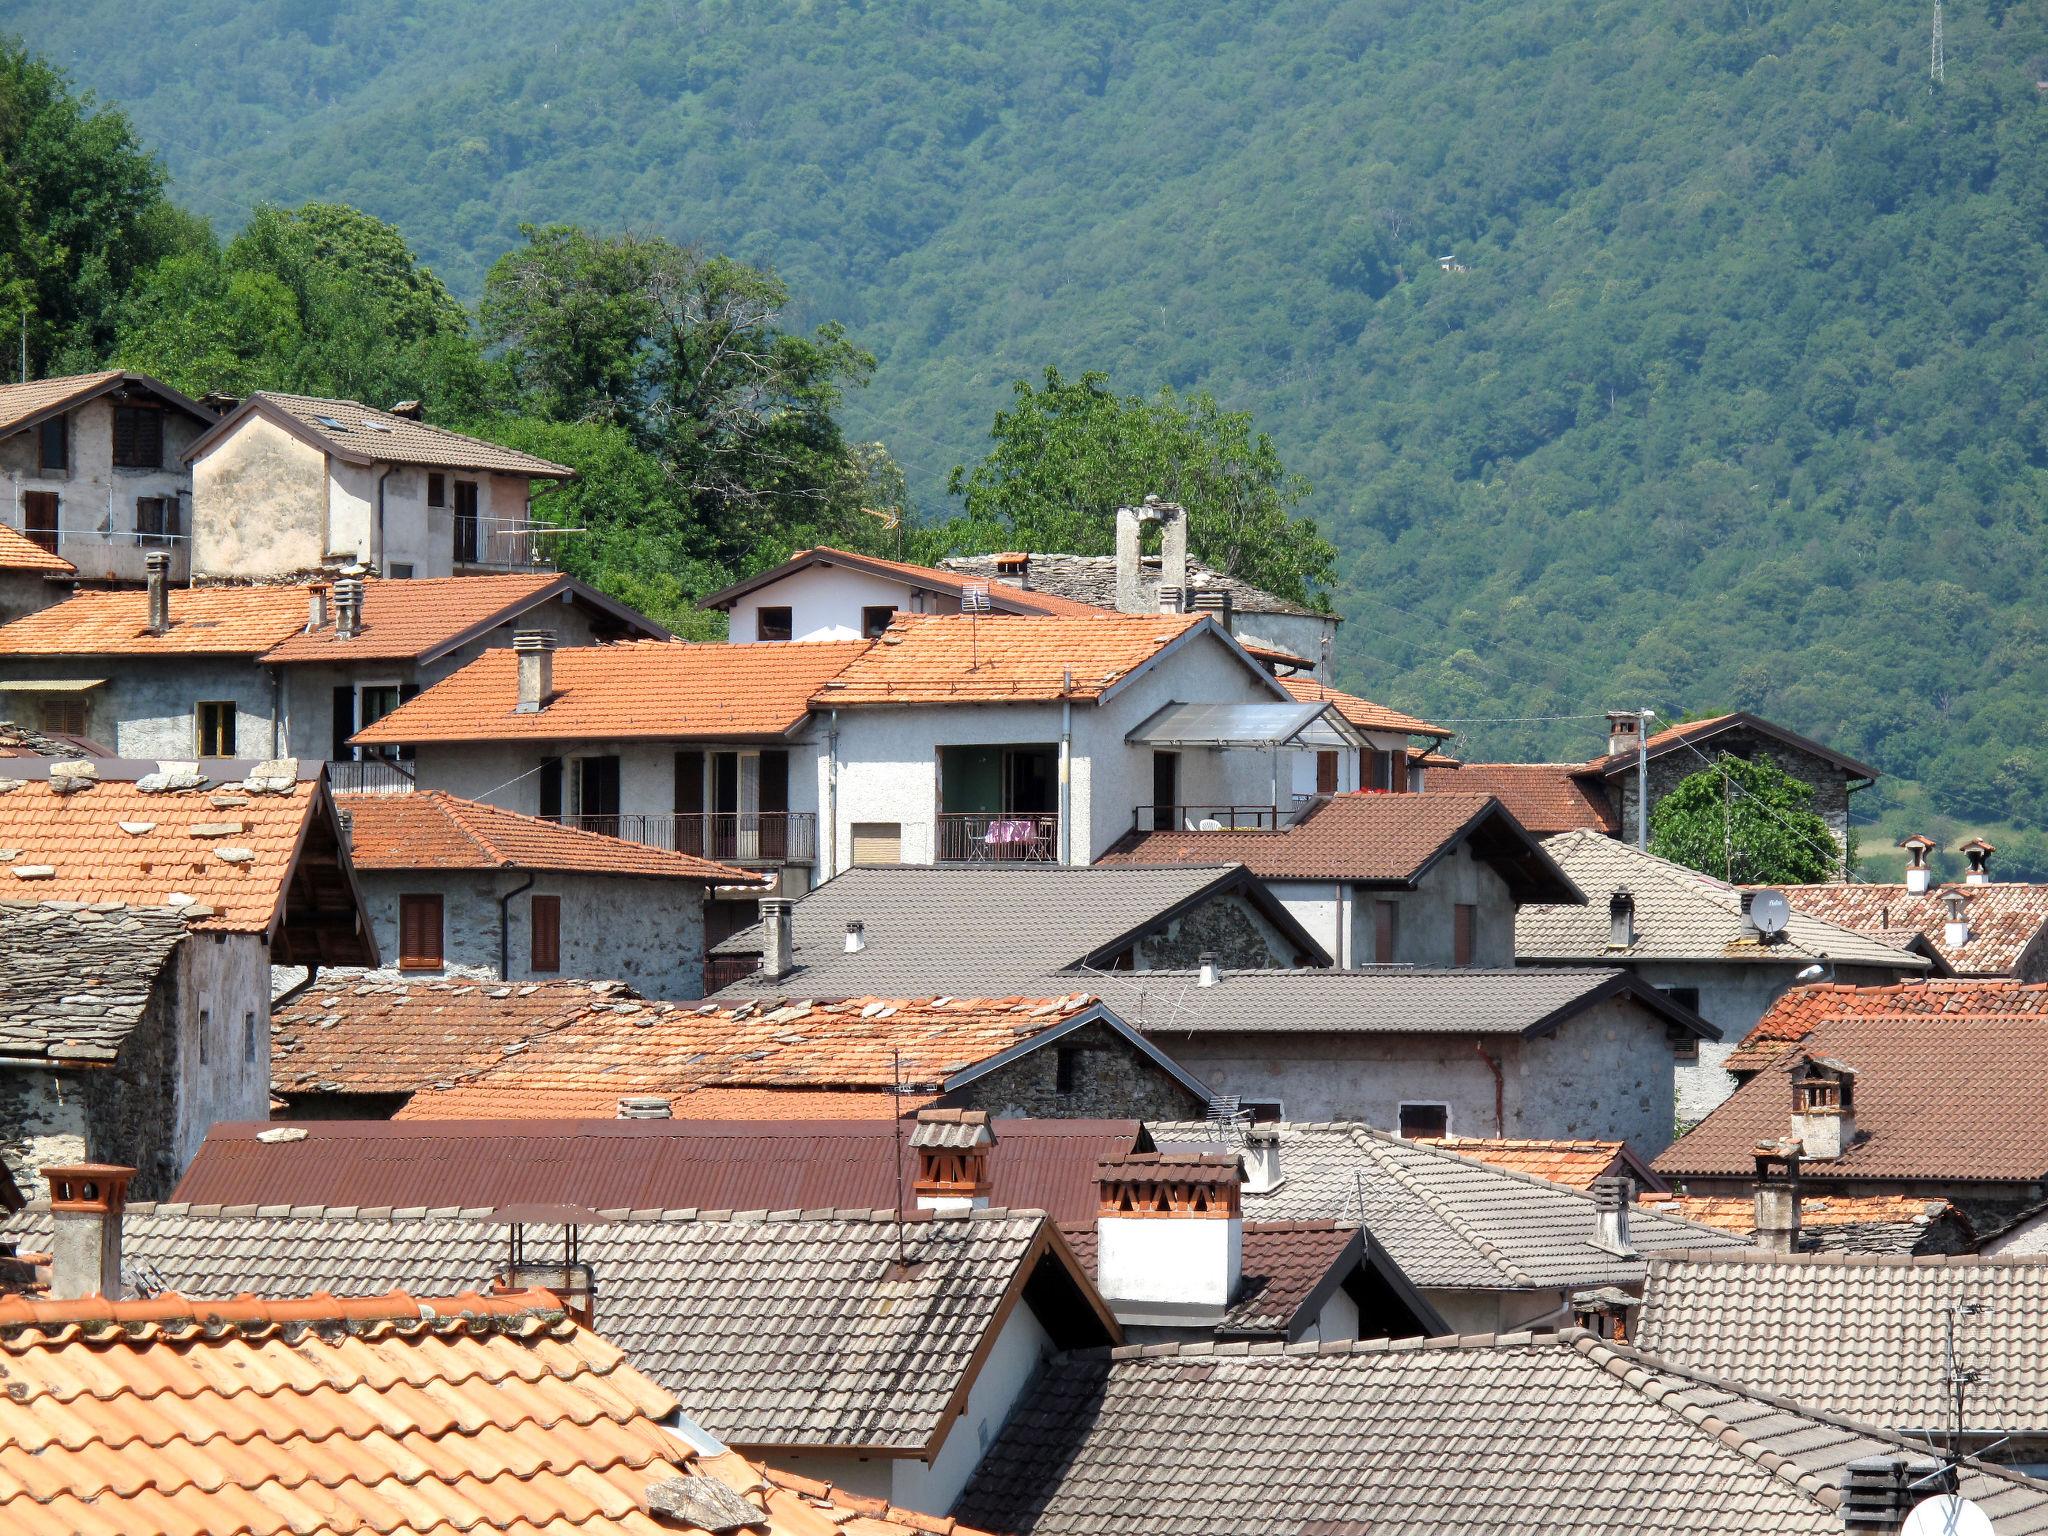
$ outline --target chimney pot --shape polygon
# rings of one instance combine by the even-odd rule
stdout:
[[[1856,1134],[1854,1107],[1855,1069],[1837,1060],[1803,1056],[1793,1082],[1791,1134],[1804,1160],[1831,1160],[1843,1156],[1853,1145]]]
[[[1247,1127],[1241,1156],[1243,1170],[1242,1193],[1262,1195],[1278,1189],[1283,1181],[1280,1135],[1273,1125],[1256,1123]]]
[[[515,713],[540,713],[553,697],[552,672],[556,635],[553,630],[530,630],[514,633],[513,646],[517,660],[518,691]]]
[[[45,1167],[43,1172],[49,1186],[53,1224],[50,1298],[68,1300],[97,1295],[112,1300],[121,1299],[122,1221],[128,1184],[137,1170],[121,1165],[86,1163]]]
[[[765,980],[778,980],[794,971],[792,919],[794,902],[787,897],[761,898],[759,905],[763,934],[763,950],[760,973]]]
[[[1212,987],[1218,984],[1220,977],[1219,956],[1214,952],[1204,952],[1199,955],[1197,985],[1204,988]]]
[[[1160,613],[1179,614],[1184,610],[1184,593],[1182,587],[1162,585],[1158,589],[1158,605]]]
[[[168,555],[160,551],[148,553],[145,559],[147,594],[147,627],[150,634],[161,636],[169,630]]]
[[[844,944],[844,952],[849,954],[863,952],[867,946],[863,920],[850,920],[846,925]]]
[[[1636,711],[1609,711],[1606,716],[1609,726],[1609,755],[1618,755],[1637,752],[1643,722]]]
[[[674,1118],[670,1099],[656,1095],[630,1095],[619,1098],[617,1105],[617,1118],[623,1120],[666,1120]]]
[[[1594,1246],[1619,1257],[1633,1257],[1636,1253],[1631,1240],[1629,1216],[1634,1194],[1633,1180],[1623,1175],[1603,1175],[1594,1181],[1592,1192],[1595,1206]]]
[[[308,585],[308,631],[318,631],[327,625],[329,617],[329,589],[325,583],[315,582]]]
[[[1960,891],[1950,890],[1942,895],[1944,910],[1943,938],[1945,946],[1952,948],[1960,948],[1968,944],[1972,936],[1966,897]]]
[[[1616,888],[1610,899],[1610,928],[1609,947],[1619,949],[1632,948],[1635,942],[1634,917],[1634,898],[1628,887],[1623,885]]]
[[[1145,1326],[1181,1326],[1219,1320],[1242,1280],[1241,1169],[1236,1155],[1151,1152],[1106,1159],[1098,1165],[1097,1287],[1121,1323]]]
[[[987,1111],[950,1109],[920,1111],[909,1142],[915,1159],[913,1194],[917,1209],[944,1212],[956,1212],[989,1207],[992,1185],[990,1163],[996,1136]]]
[[[1961,850],[1969,861],[1969,868],[1965,876],[1965,884],[1970,885],[1985,885],[1990,883],[1988,864],[1990,856],[1995,852],[1995,847],[1979,837],[1961,845]]]
[[[361,579],[353,577],[344,577],[336,580],[333,589],[333,599],[335,618],[335,639],[340,640],[354,639],[360,632],[364,588]]]

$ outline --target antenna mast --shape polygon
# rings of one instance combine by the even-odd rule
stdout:
[[[1931,39],[1930,62],[1930,90],[1945,82],[1942,0],[1934,0]]]

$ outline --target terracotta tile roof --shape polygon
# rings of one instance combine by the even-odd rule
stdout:
[[[285,418],[339,456],[355,462],[378,462],[499,472],[558,480],[573,479],[574,471],[552,461],[356,402],[259,391],[222,422],[223,428],[252,411]],[[186,454],[192,460],[225,434],[217,428]]]
[[[1410,886],[1448,852],[1465,843],[1504,874],[1519,901],[1573,901],[1579,893],[1538,844],[1519,827],[1490,795],[1351,793],[1336,794],[1310,806],[1296,822],[1277,830],[1127,832],[1098,862],[1109,865],[1242,864],[1264,880],[1344,881],[1397,886]]]
[[[641,642],[558,650],[553,661],[554,696],[542,711],[517,713],[517,660],[509,650],[490,651],[358,734],[355,741],[372,745],[481,740],[761,739],[783,737],[807,719],[810,697],[870,645],[870,641],[731,645]]]
[[[1448,729],[1329,686],[1310,676],[1295,675],[1277,679],[1282,687],[1302,702],[1333,702],[1346,720],[1363,730],[1431,736],[1441,740],[1455,734]]]
[[[1732,1071],[1755,1070],[1829,1018],[1924,1015],[1946,1017],[2048,1015],[2048,983],[2024,983],[2008,980],[1935,978],[1870,988],[1834,982],[1791,988],[1779,994],[1726,1063]]]
[[[1927,1017],[1837,1017],[1818,1023],[1796,1048],[1781,1051],[1700,1123],[1657,1157],[1653,1166],[1664,1175],[1754,1175],[1754,1147],[1788,1135],[1793,1075],[1807,1055],[1839,1060],[1856,1069],[1855,1104],[1856,1141],[1841,1158],[1805,1164],[1807,1176],[1837,1184],[1860,1179],[1908,1179],[1952,1182],[2032,1182],[2048,1176],[2048,1118],[2040,1113],[2048,1094],[2048,1016],[1944,1015],[1938,1029],[1929,1029]]]
[[[267,663],[341,663],[391,659],[431,658],[467,638],[484,633],[557,596],[574,591],[578,596],[593,595],[565,576],[550,571],[405,580],[366,580],[360,631],[348,640],[337,639],[332,620],[319,631],[307,632],[305,588],[295,588],[301,598],[298,624],[263,655]]]
[[[0,569],[33,572],[56,577],[75,575],[78,570],[73,563],[39,545],[11,527],[0,525]]]
[[[1945,1223],[1959,1232],[1968,1230],[1952,1203],[1939,1197],[1884,1195],[1805,1195],[1800,1202],[1802,1251],[1914,1254],[1922,1251],[1921,1244],[1932,1228]],[[1642,1196],[1640,1208],[1683,1218],[1748,1238],[1754,1236],[1755,1203],[1753,1197],[1658,1194]]]
[[[953,1074],[1023,1042],[1094,1006],[1086,994],[1055,998],[897,1000],[866,997],[839,1003],[684,1007],[641,1003],[633,1013],[603,1013],[542,1035],[446,1088],[423,1083],[402,1114],[409,1118],[521,1115],[586,1116],[614,1113],[620,1097],[645,1094],[669,1099],[685,1115],[689,1096],[702,1089],[888,1092],[895,1083],[899,1054],[902,1086],[928,1096]],[[729,1101],[713,1105],[721,1116],[733,1113]]]
[[[1104,614],[1083,618],[898,616],[881,638],[817,691],[819,708],[867,705],[936,705],[979,702],[1098,701],[1175,642],[1214,622],[1198,615],[1129,616]],[[1063,694],[1063,677],[1071,671],[1073,691]]]
[[[1795,909],[1850,928],[1877,935],[1903,929],[1915,931],[1924,937],[1958,976],[2010,976],[2019,970],[2022,960],[2048,926],[2048,885],[2008,882],[1945,885],[1921,894],[1910,893],[1903,885],[1842,883],[1780,887]],[[1946,943],[1944,895],[1952,893],[1963,897],[1970,930],[1969,942],[1956,947]]]
[[[122,377],[120,370],[103,370],[87,374],[0,384],[0,433],[10,432],[17,425],[45,410],[94,393]]]
[[[699,606],[726,610],[739,598],[805,568],[817,565],[838,566],[898,579],[917,587],[958,597],[971,582],[988,588],[993,605],[1002,611],[1041,616],[1101,617],[1100,608],[1051,593],[1034,591],[992,579],[822,546],[795,553],[789,560],[703,598]]]
[[[1448,1136],[1422,1139],[1423,1143],[1533,1177],[1580,1190],[1590,1190],[1596,1179],[1610,1172],[1623,1172],[1625,1141],[1531,1139]]]
[[[855,1505],[767,1473],[731,1452],[701,1453],[663,1426],[678,1403],[629,1364],[618,1348],[568,1319],[546,1291],[492,1295],[196,1299],[173,1295],[125,1303],[0,1300],[0,1347],[11,1389],[0,1401],[0,1523],[23,1536],[153,1532],[169,1536],[275,1536],[312,1531],[442,1535],[567,1536],[572,1531],[654,1536],[680,1528],[652,1511],[653,1486],[684,1478],[708,1479],[758,1513],[750,1528],[779,1536],[821,1536],[844,1525],[907,1532],[951,1527],[886,1506]]]
[[[352,859],[359,870],[472,869],[532,869],[642,877],[665,877],[722,885],[765,884],[764,876],[683,853],[673,852],[516,813],[433,789],[403,794],[352,794],[338,798],[352,818]]]
[[[1486,793],[1499,798],[1522,825],[1540,838],[1583,828],[1613,835],[1620,826],[1604,786],[1577,764],[1430,763],[1425,771],[1424,792]]]

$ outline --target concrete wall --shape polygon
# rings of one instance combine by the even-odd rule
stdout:
[[[1327,637],[1334,648],[1339,621],[1334,615],[1328,617],[1248,611],[1237,611],[1232,614],[1232,632],[1243,643],[1281,650],[1314,663],[1314,673],[1329,682],[1329,668],[1323,663],[1323,641]]]
[[[1474,905],[1472,965],[1478,968],[1502,968],[1513,964],[1515,904],[1508,886],[1495,869],[1460,846],[1427,872],[1414,891],[1388,890],[1327,881],[1268,881],[1269,886],[1296,919],[1328,950],[1341,968],[1376,964],[1376,903],[1386,901],[1396,907],[1394,963],[1426,967],[1451,967],[1455,961],[1454,906],[1463,903]]]
[[[121,468],[112,463],[113,401],[102,396],[69,412],[69,470],[51,476],[40,473],[37,431],[31,429],[0,439],[0,479],[4,479],[4,518],[12,528],[23,528],[23,493],[48,490],[59,495],[60,553],[79,567],[80,580],[142,582],[146,576],[145,558],[155,548],[170,555],[173,579],[182,579],[189,568],[187,542],[145,547],[135,543],[137,498],[160,497],[179,500],[182,526],[190,529],[195,482],[178,457],[204,429],[182,413],[165,409],[162,465],[151,469]]]
[[[1207,1111],[1207,1100],[1190,1092],[1107,1026],[1097,1021],[977,1079],[942,1100],[945,1106],[985,1110],[997,1118],[1114,1118],[1173,1119],[1201,1118]],[[1061,1052],[1068,1053],[1071,1087],[1063,1093],[1058,1085]]]
[[[68,580],[52,581],[37,573],[6,570],[0,570],[0,625],[53,605],[70,595],[71,588]]]
[[[327,454],[254,414],[193,464],[194,506],[193,572],[198,576],[217,575],[251,578],[283,576],[318,568],[328,550]]]
[[[1436,1308],[1454,1335],[1518,1332],[1533,1325],[1555,1327],[1570,1320],[1562,1315],[1567,1299],[1565,1292],[1554,1290],[1491,1291],[1424,1289],[1420,1293]]]
[[[1697,753],[1682,747],[1651,759],[1648,765],[1651,816],[1662,799],[1686,778],[1705,770],[1724,750],[1757,761],[1770,761],[1790,776],[1814,787],[1813,810],[1829,825],[1839,848],[1847,849],[1849,782],[1840,769],[1823,759],[1749,730],[1732,730],[1700,744]],[[1620,825],[1632,839],[1636,821],[1637,778],[1633,770],[1609,782],[1620,809]]]
[[[528,871],[357,871],[374,923],[379,952],[395,970],[399,954],[399,896],[438,892],[443,898],[444,971],[409,975],[460,975],[517,981],[565,978],[623,980],[648,997],[691,1001],[703,996],[703,886],[691,881],[536,872],[533,888],[512,898],[506,910],[510,977],[499,978],[499,897],[525,884]],[[554,972],[532,971],[532,896],[553,894],[561,899],[561,967]]]
[[[862,608],[882,605],[907,613],[959,613],[959,601],[948,594],[913,588],[912,584],[838,566],[810,566],[736,600],[729,611],[729,637],[736,642],[754,642],[759,637],[759,611],[763,606],[790,608],[793,638],[798,641],[861,639]]]

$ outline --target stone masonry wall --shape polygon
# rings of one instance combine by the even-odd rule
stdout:
[[[1699,744],[1699,751],[1712,761],[1724,750],[1754,760],[1767,761],[1814,789],[1813,810],[1828,824],[1839,848],[1846,850],[1849,824],[1849,783],[1839,768],[1818,757],[1747,730],[1735,730]],[[1693,752],[1682,748],[1651,759],[1649,763],[1650,813],[1683,780],[1703,770],[1709,765]],[[1619,807],[1622,837],[1633,842],[1636,824],[1637,778],[1631,769],[1610,784]]]
[[[1293,962],[1293,947],[1275,926],[1239,894],[1218,896],[1179,916],[1162,931],[1145,937],[1136,944],[1135,968],[1139,970],[1195,970],[1203,953],[1215,953],[1225,969],[1289,968]]]
[[[1106,1025],[1096,1021],[981,1077],[941,1101],[949,1107],[983,1109],[998,1117],[1186,1119],[1202,1117],[1208,1108],[1205,1099],[1193,1094]],[[1068,1053],[1069,1092],[1059,1091],[1060,1058]]]

